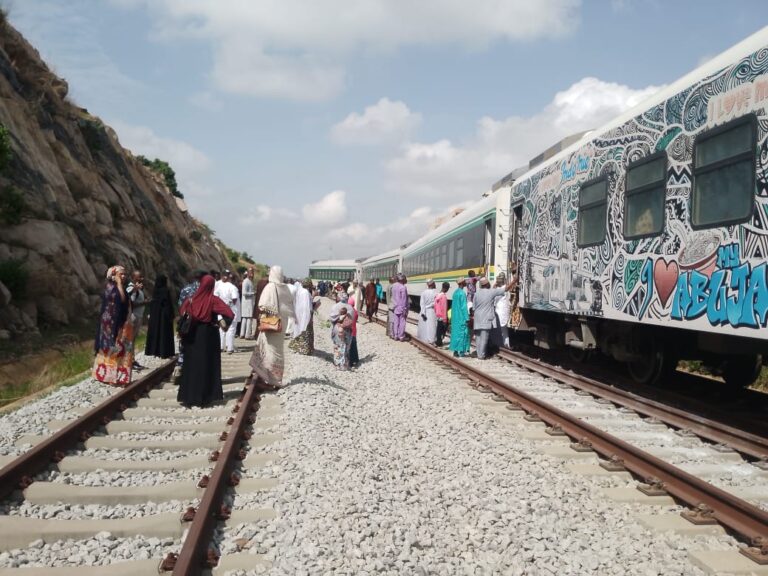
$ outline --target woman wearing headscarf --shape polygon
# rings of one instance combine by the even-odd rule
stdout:
[[[173,331],[173,322],[174,316],[173,299],[167,284],[167,277],[163,275],[157,275],[149,308],[150,309],[145,354],[149,356],[156,356],[162,358],[169,358],[175,354],[175,345]]]
[[[341,297],[340,301],[332,307],[329,315],[329,319],[332,325],[331,331],[331,335],[334,348],[333,358],[334,364],[338,370],[348,370],[350,363],[350,350],[352,339],[352,328],[354,324],[354,309],[347,303],[348,297],[345,292]]]
[[[269,273],[269,280],[262,292],[258,304],[260,319],[266,315],[273,316],[279,316],[281,321],[281,330],[275,331],[260,331],[255,347],[250,360],[250,365],[253,371],[247,382],[253,382],[262,389],[273,390],[281,385],[284,372],[284,331],[289,319],[295,319],[295,311],[291,291],[287,285],[283,283],[283,274],[281,266],[272,266]]]
[[[460,278],[457,282],[459,289],[455,290],[453,294],[451,306],[451,328],[449,350],[453,351],[453,356],[458,357],[464,356],[468,354],[470,350],[470,341],[468,321],[469,321],[469,314],[466,295],[464,289],[466,282],[465,278]]]
[[[185,358],[182,369],[177,400],[186,406],[204,406],[223,398],[221,378],[221,359],[218,315],[230,321],[235,317],[230,307],[214,294],[215,281],[212,275],[204,275],[194,295],[186,300],[179,311],[181,315],[188,314],[191,324],[188,334],[182,336]]]
[[[306,278],[302,284],[297,281],[295,284],[296,288],[296,292],[294,298],[295,315],[296,319],[293,325],[293,337],[289,344],[289,348],[295,352],[304,355],[311,355],[314,351],[314,335],[312,318],[313,314],[313,303],[312,292],[313,288],[311,279]]]
[[[94,347],[96,355],[93,367],[93,377],[99,381],[111,385],[124,386],[130,383],[134,356],[133,349],[133,324],[127,321],[130,309],[130,302],[125,290],[126,271],[122,266],[111,266],[107,272],[105,288],[103,292],[99,322]]]

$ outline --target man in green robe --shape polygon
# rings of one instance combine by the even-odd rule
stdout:
[[[453,351],[453,356],[458,357],[468,355],[470,348],[470,339],[468,323],[469,319],[469,315],[465,290],[466,282],[465,278],[461,278],[457,281],[458,287],[452,295],[451,312],[451,329],[449,350]]]

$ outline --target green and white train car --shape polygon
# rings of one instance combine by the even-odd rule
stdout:
[[[451,283],[449,299],[456,287],[455,280],[467,276],[471,269],[479,276],[485,275],[493,282],[499,274],[507,274],[509,267],[508,256],[508,231],[511,187],[506,186],[498,189],[416,241],[402,251],[401,269],[408,278],[408,293],[413,298],[417,298],[426,287],[426,280],[432,278],[438,285],[445,280]]]
[[[352,281],[359,278],[360,274],[360,264],[359,260],[351,259],[345,260],[316,260],[311,263],[309,269],[309,276],[316,285],[319,281],[332,282],[339,282]]]
[[[379,279],[385,294],[389,285],[389,279],[394,276],[400,271],[401,255],[402,250],[398,248],[368,258],[363,261],[361,265],[362,270],[361,279],[366,284],[371,280]]]

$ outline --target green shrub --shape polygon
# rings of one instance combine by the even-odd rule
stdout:
[[[15,225],[20,224],[26,211],[26,205],[23,194],[13,186],[8,186],[0,191],[0,221],[7,225]]]
[[[25,299],[29,274],[24,267],[24,262],[20,260],[11,259],[9,260],[0,261],[0,280],[10,291],[14,299],[21,300]]]
[[[246,252],[242,252],[241,256],[242,260],[243,260],[250,264],[255,264],[255,262],[253,258]]]
[[[151,161],[145,157],[140,155],[137,158],[142,164],[163,177],[166,185],[173,195],[182,199],[184,198],[183,194],[178,190],[178,185],[176,179],[175,172],[167,162],[156,158]]]
[[[4,125],[0,124],[0,171],[3,171],[8,165],[12,157],[12,151],[10,141],[10,134],[8,130]]]

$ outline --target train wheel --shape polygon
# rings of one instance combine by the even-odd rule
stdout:
[[[742,387],[746,387],[752,384],[759,376],[762,368],[762,355],[757,354],[751,355],[741,355],[731,356],[725,363],[723,371],[723,377],[726,383],[733,386]]]
[[[662,339],[649,332],[643,332],[634,334],[636,351],[641,356],[638,360],[627,362],[627,368],[630,376],[636,383],[646,385],[655,385],[674,372],[677,364],[676,358],[666,350]]]
[[[567,353],[570,360],[577,363],[586,363],[591,359],[592,355],[592,350],[586,349],[580,349],[573,347],[568,347]]]

